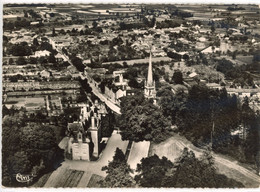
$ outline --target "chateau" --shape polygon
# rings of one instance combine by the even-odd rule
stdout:
[[[70,137],[68,143],[68,153],[72,155],[72,160],[83,160],[90,161],[91,156],[98,158],[100,151],[101,131],[102,127],[101,126],[101,122],[102,116],[104,116],[108,113],[104,104],[99,104],[97,100],[95,102],[91,107],[90,104],[85,104],[81,106],[81,112],[79,121],[74,122],[72,123],[68,123],[68,132]]]

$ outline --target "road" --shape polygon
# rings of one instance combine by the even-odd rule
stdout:
[[[91,81],[86,77],[88,76],[85,76],[81,74],[80,73],[81,79],[85,79],[87,78],[91,88],[92,88],[92,91],[101,101],[106,103],[106,104],[110,109],[118,114],[121,114],[120,109],[120,107],[119,107],[111,101],[109,99],[107,96],[102,94],[94,85],[95,84],[90,83]],[[68,56],[63,53],[61,49],[56,48],[56,51],[59,53],[64,56],[71,65],[73,65]]]
[[[84,171],[84,173],[80,181],[79,182],[77,187],[86,187],[93,173],[104,177],[106,176],[106,172],[101,170],[102,167],[108,165],[108,162],[113,160],[113,158],[115,151],[117,147],[120,148],[125,154],[126,148],[127,150],[128,141],[122,141],[121,137],[122,136],[115,131],[114,131],[112,135],[108,141],[107,145],[103,152],[103,153],[100,154],[100,159],[96,161],[81,161],[69,160],[67,159],[63,162],[62,162],[61,166],[54,171],[49,178],[45,184],[44,187],[62,187],[58,185],[61,178],[68,177],[68,175],[65,175],[67,169],[68,170],[75,170]]]
[[[240,165],[237,161],[230,159],[232,158],[227,158],[223,155],[215,154],[217,153],[212,153],[213,158],[214,156],[215,164],[217,171],[221,174],[223,174],[230,178],[234,179],[244,184],[245,186],[250,188],[255,187],[255,188],[260,187],[260,177],[258,176],[253,172]],[[184,147],[186,147],[194,152],[195,156],[199,157],[203,154],[203,150],[194,146],[192,143],[182,136],[176,135],[174,135],[174,136],[163,142],[157,145],[154,145],[152,151],[153,154],[157,154],[160,157],[164,156],[168,158],[169,160],[173,161],[180,156]]]
[[[143,141],[141,142],[133,142],[129,155],[127,163],[129,164],[131,169],[135,170],[137,166],[138,163],[141,163],[141,159],[147,157],[148,155],[149,148],[150,146],[150,142],[148,141]],[[136,173],[135,171],[133,175],[137,174]]]
[[[81,75],[82,80],[83,79],[87,79],[89,84],[92,89],[92,91],[102,102],[106,102],[105,103],[110,109],[118,114],[121,114],[120,109],[120,107],[119,107],[114,103],[110,100],[109,99],[106,95],[102,94],[94,85],[95,84],[91,83],[91,80],[86,77],[88,76],[85,76]]]

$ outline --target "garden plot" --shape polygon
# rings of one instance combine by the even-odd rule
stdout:
[[[5,103],[3,104],[5,104],[7,108],[11,108],[13,105],[18,108],[24,107],[28,110],[35,110],[40,109],[44,107],[45,107],[45,98],[43,97],[8,97]]]
[[[56,178],[58,182],[55,185],[55,187],[77,187],[78,184],[82,177],[84,173],[84,171],[80,171],[74,170],[66,169],[63,174],[58,175],[62,177],[58,178]]]

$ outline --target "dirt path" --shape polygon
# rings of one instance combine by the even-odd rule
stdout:
[[[233,161],[229,159],[231,158],[226,158],[217,154],[213,153],[213,156],[215,160],[215,165],[217,169],[218,172],[225,175],[230,178],[234,179],[242,183],[248,188],[256,188],[260,187],[260,178],[259,176],[238,164],[235,160]],[[177,135],[175,135],[164,142],[157,145],[154,145],[152,150],[152,154],[156,154],[160,157],[164,156],[173,161],[180,156],[184,147],[186,147],[194,152],[196,157],[198,157],[202,155],[203,151],[202,149],[196,147],[184,137]]]
[[[133,142],[129,155],[127,163],[129,164],[131,169],[135,170],[137,166],[138,163],[141,163],[141,159],[147,157],[148,155],[149,148],[150,146],[150,142],[148,141],[143,141],[141,142]]]

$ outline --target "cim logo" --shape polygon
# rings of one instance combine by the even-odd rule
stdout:
[[[17,174],[16,175],[16,180],[21,183],[23,183],[27,182],[27,183],[33,180],[33,176],[34,177],[36,176],[32,174],[30,175],[23,175],[19,173]]]

